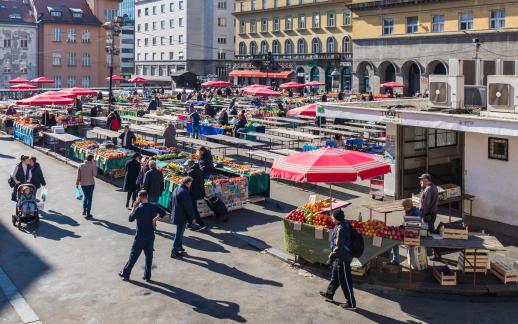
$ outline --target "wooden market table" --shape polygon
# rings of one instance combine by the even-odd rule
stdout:
[[[325,136],[310,134],[310,133],[291,130],[274,128],[272,129],[267,129],[268,132],[275,133],[283,135],[285,135],[288,137],[293,137],[298,139],[299,140],[301,139],[310,141],[315,140],[319,140],[323,138],[325,138]]]
[[[236,153],[239,154],[239,148],[242,147],[247,148],[249,151],[255,148],[261,147],[266,145],[267,144],[242,139],[231,136],[217,134],[215,135],[205,135],[205,138],[234,145],[237,151]]]
[[[227,150],[232,148],[232,147],[225,145],[213,142],[186,137],[178,137],[176,139],[178,143],[182,143],[183,144],[183,148],[185,151],[186,146],[190,146],[192,150],[195,147],[200,147],[204,146],[211,150],[217,151],[221,151],[223,152],[223,156],[226,156]]]
[[[271,152],[279,154],[285,156],[293,155],[294,154],[300,153],[302,152],[291,149],[273,149],[275,150],[270,150]]]
[[[120,134],[121,133],[110,130],[98,127],[95,127],[89,131],[97,135],[98,140],[100,136],[112,139],[114,138],[118,138]]]
[[[268,151],[260,150],[256,150],[254,151],[249,151],[249,157],[250,161],[253,157],[259,160],[265,161],[264,162],[264,169],[266,169],[267,160],[268,161],[272,161],[278,158],[286,157],[283,155],[279,154]]]
[[[251,118],[247,120],[254,122],[255,123],[263,124],[269,126],[271,126],[284,127],[288,125],[287,123],[278,121],[270,120],[255,118]]]
[[[266,119],[271,120],[288,123],[288,124],[292,124],[298,126],[303,125],[307,125],[312,123],[311,121],[293,118],[283,117],[278,117],[272,116],[270,117],[266,117]]]
[[[49,132],[42,132],[43,138],[43,145],[45,145],[45,138],[52,138],[57,141],[62,142],[66,144],[75,142],[81,140],[82,138],[76,136],[68,133],[64,133],[60,134]],[[53,151],[56,152],[56,143],[54,143],[53,146]],[[67,149],[67,152],[66,157],[68,158],[69,154]]]
[[[268,134],[264,133],[256,132],[239,131],[240,134],[245,136],[245,140],[248,136],[252,136],[260,139],[264,139],[269,141],[270,143],[270,149],[272,146],[274,141],[280,143],[284,146],[286,143],[290,148],[292,143],[297,141],[297,139],[290,138]]]
[[[152,119],[144,118],[143,117],[131,116],[127,115],[129,116],[122,116],[121,118],[124,120],[128,121],[133,122],[138,125],[138,124],[142,124],[151,123],[154,121]]]

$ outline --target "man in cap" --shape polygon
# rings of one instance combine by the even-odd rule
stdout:
[[[435,232],[435,226],[434,226],[437,215],[438,205],[438,191],[437,186],[432,183],[432,179],[430,174],[422,174],[419,178],[422,191],[421,190],[420,207],[421,214],[425,222],[427,222],[430,232]]]
[[[353,285],[352,281],[351,268],[350,264],[352,260],[350,253],[351,241],[351,226],[346,220],[342,210],[335,210],[332,215],[335,226],[333,230],[330,244],[331,252],[327,263],[332,265],[331,280],[326,291],[321,291],[319,294],[328,300],[333,300],[334,295],[339,286],[341,287],[347,302],[341,305],[342,308],[350,310],[356,310],[356,303],[353,291]]]

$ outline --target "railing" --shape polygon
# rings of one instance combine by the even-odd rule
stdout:
[[[325,60],[345,60],[352,59],[352,53],[313,53],[311,54],[272,54],[271,57],[275,61],[302,61]],[[269,55],[267,54],[246,55],[240,54],[236,54],[235,59],[239,61],[264,61],[268,60]]]

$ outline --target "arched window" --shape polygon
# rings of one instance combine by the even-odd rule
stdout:
[[[327,40],[327,53],[335,53],[335,48],[336,50],[335,42],[336,44],[334,37],[329,37]]]
[[[345,53],[351,53],[352,51],[351,41],[350,37],[346,36],[343,38],[342,47],[342,52]]]
[[[280,44],[278,40],[274,40],[272,43],[272,54],[280,54],[281,52],[280,48]]]
[[[268,43],[266,41],[262,41],[261,43],[260,50],[260,54],[267,54],[269,51],[268,47]]]
[[[255,41],[252,41],[250,44],[250,54],[252,55],[256,55],[257,53],[257,45]]]
[[[285,51],[284,51],[286,55],[290,55],[293,54],[293,42],[289,39],[285,41]]]
[[[318,67],[313,67],[310,71],[310,80],[313,81],[320,81],[320,72]]]
[[[314,38],[312,41],[312,52],[313,54],[320,53],[321,51],[321,43],[319,39],[318,38]]]
[[[240,42],[239,45],[239,53],[240,55],[244,55],[248,53],[247,52],[246,43],[244,42]]]
[[[306,43],[304,39],[299,39],[298,42],[297,46],[298,48],[298,54],[306,54]]]

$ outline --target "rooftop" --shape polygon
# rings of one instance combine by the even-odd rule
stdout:
[[[101,21],[93,14],[86,0],[68,0],[64,1],[56,0],[33,0],[38,19],[39,22],[46,23],[71,24],[78,25],[101,25]]]
[[[34,17],[32,13],[30,5],[25,3],[21,0],[0,0],[0,23],[21,24],[26,24],[35,23]]]

